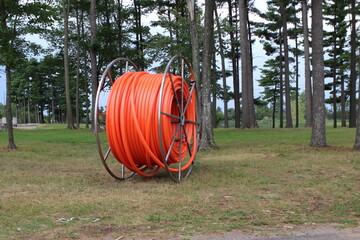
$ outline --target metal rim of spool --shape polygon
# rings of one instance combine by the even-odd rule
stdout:
[[[99,113],[99,109],[100,95],[104,88],[107,78],[111,86],[115,80],[111,74],[111,70],[114,66],[116,64],[122,61],[125,62],[125,72],[128,72],[129,68],[129,64],[138,72],[138,67],[130,60],[126,58],[117,58],[108,64],[102,75],[97,91],[95,105],[94,116],[94,125],[96,126],[94,130],[98,149],[99,155],[104,166],[108,173],[114,178],[118,180],[124,180],[134,175],[134,172],[129,171],[122,163],[118,162],[120,164],[121,168],[120,174],[115,171],[114,170],[107,161],[111,153],[110,147],[107,148],[105,155],[101,145],[99,127],[99,116],[105,116],[106,118],[106,114]]]
[[[196,105],[199,105],[196,82],[193,78],[194,76],[193,70],[190,63],[184,56],[180,55],[176,55],[171,58],[166,67],[163,75],[158,106],[158,132],[160,144],[160,148],[162,159],[166,169],[172,180],[179,183],[181,180],[185,179],[189,176],[192,171],[195,158],[199,144],[199,136],[198,109],[195,105],[195,121],[191,121],[185,118],[185,114],[187,110],[187,103],[184,108],[183,104],[179,105],[179,99],[177,99],[173,81],[171,75],[171,68],[177,60],[181,60],[180,72],[181,72],[182,90],[184,85],[183,82],[187,81],[189,88],[190,93],[189,98],[191,98],[186,100],[189,103],[193,95],[193,90],[195,97]],[[194,158],[190,166],[186,169],[182,170],[182,160],[178,164],[178,172],[171,171],[170,166],[168,162],[170,150],[174,147],[177,133],[178,129],[180,129],[180,142],[184,136],[184,138],[188,147],[188,153],[190,157],[194,154]],[[172,115],[168,113],[161,112],[163,102],[164,92],[164,87],[167,75],[169,75],[169,78],[172,83],[172,89],[174,92],[174,97],[177,102],[177,106],[179,111],[179,116]],[[162,116],[167,116],[178,119],[178,126],[175,132],[170,146],[168,152],[165,153],[165,150],[163,146],[162,120]],[[189,137],[186,132],[185,125],[188,124],[195,124],[196,143],[196,147],[192,144],[189,143]],[[186,66],[190,76],[189,80],[185,80],[185,68]],[[183,159],[182,158],[181,148],[182,144],[180,144],[179,159]],[[184,97],[183,91],[181,90],[181,97],[180,101],[183,102],[184,101],[183,97]]]

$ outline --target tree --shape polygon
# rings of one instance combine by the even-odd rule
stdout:
[[[284,88],[283,73],[284,71],[283,56],[282,29],[281,31],[282,26],[281,17],[278,13],[280,8],[275,4],[280,1],[268,1],[268,11],[259,15],[267,21],[260,22],[256,23],[257,30],[256,28],[255,34],[261,38],[259,42],[263,44],[263,48],[267,56],[271,56],[276,54],[278,56],[279,72],[279,110],[280,128],[283,128],[283,112],[284,106],[283,98]]]
[[[70,84],[69,63],[69,32],[68,28],[69,8],[69,0],[64,0],[63,2],[63,6],[64,28],[64,72],[65,86],[66,102],[67,128],[70,129],[74,129],[74,125],[73,118],[71,101],[70,90]]]
[[[90,5],[90,18],[91,40],[91,48],[90,52],[91,62],[91,73],[92,95],[92,113],[94,114],[95,110],[95,106],[96,96],[98,85],[98,80],[97,59],[97,39],[96,35],[97,31],[96,24],[96,0],[91,0]],[[93,132],[97,126],[94,125],[95,121],[94,121],[95,116],[92,116],[91,121],[91,131]]]
[[[0,65],[5,65],[6,79],[6,114],[8,134],[8,148],[12,149],[16,148],[13,133],[11,101],[11,91],[12,71],[16,65],[24,57],[24,50],[32,49],[30,45],[20,37],[29,33],[41,33],[46,27],[46,25],[51,23],[53,12],[51,6],[42,1],[28,2],[8,0],[0,0]]]
[[[318,0],[312,0],[312,34],[313,46],[312,44],[313,60],[312,62],[313,68],[314,94],[313,99],[313,125],[310,145],[313,146],[323,147],[327,146],[326,139],[325,110],[324,87],[324,64],[323,41],[323,34],[322,11],[322,1]]]
[[[228,100],[229,100],[227,87],[225,63],[224,44],[223,45],[222,33],[220,25],[220,22],[218,14],[217,8],[215,5],[215,13],[217,28],[217,32],[219,44],[219,47],[218,47],[221,60],[221,75],[223,83],[223,92],[224,112],[224,128],[228,128],[229,127],[228,122]]]
[[[325,102],[332,104],[333,108],[333,127],[336,128],[337,126],[337,103],[340,102],[340,98],[337,95],[338,91],[338,87],[341,83],[342,76],[344,72],[339,70],[342,68],[341,64],[344,64],[344,61],[339,60],[345,55],[347,29],[345,20],[347,12],[345,11],[346,3],[343,1],[327,1],[324,5],[324,18],[326,21],[327,25],[332,26],[333,30],[331,31],[324,31],[324,46],[327,47],[327,51],[329,58],[325,62],[325,67],[329,70],[325,71],[325,77],[333,78],[331,82],[325,85],[325,89],[330,90],[331,88],[331,97]]]
[[[264,94],[262,98],[266,103],[271,103],[273,108],[272,113],[272,127],[275,128],[276,113],[280,106],[277,106],[277,100],[279,97],[280,93],[279,88],[278,86],[280,81],[279,78],[280,75],[279,70],[279,58],[275,58],[277,59],[269,59],[266,61],[264,66],[260,69],[261,71],[261,79],[257,81],[259,81],[259,85],[263,87],[264,87],[264,91],[260,93]]]
[[[356,0],[351,0],[351,39],[350,43],[351,47],[351,59],[350,80],[350,112],[349,127],[352,128],[356,127],[356,74],[356,45],[357,47],[356,38]]]
[[[240,27],[240,39],[241,55],[242,89],[243,115],[242,113],[243,119],[243,123],[242,128],[253,128],[257,127],[255,112],[254,99],[253,92],[252,65],[250,53],[250,47],[248,26],[247,17],[247,7],[248,1],[239,0],[239,5]]]
[[[204,21],[203,50],[203,58],[202,81],[202,100],[201,123],[201,138],[200,149],[210,149],[216,145],[213,136],[213,129],[211,119],[211,112],[210,91],[211,69],[211,59],[212,61],[214,42],[213,37],[213,26],[214,20],[213,13],[215,4],[215,0],[209,0],[205,2],[205,17]]]
[[[195,0],[187,0],[187,3],[189,12],[190,32],[191,38],[192,56],[192,60],[194,71],[195,78],[198,88],[199,91],[200,89],[200,82],[201,84],[200,75],[200,50],[199,43],[198,30],[196,18],[195,4]]]
[[[238,10],[237,4],[237,0],[234,3],[232,0],[228,0],[229,12],[230,42],[232,67],[233,71],[233,81],[234,95],[235,117],[235,128],[240,128],[240,97],[239,74],[239,70],[238,72],[239,66],[239,47],[237,35],[238,30],[237,27],[238,24],[237,15],[233,16],[233,9]]]
[[[284,48],[285,78],[285,93],[286,113],[286,128],[292,128],[293,126],[292,122],[291,109],[290,88],[290,81],[289,60],[289,49],[288,40],[287,21],[286,6],[284,2],[285,1],[280,0],[280,9],[282,25],[282,41]]]
[[[308,25],[307,4],[307,0],[303,0],[301,1],[302,7],[302,17],[303,27],[304,49],[304,54],[305,84],[306,106],[306,122],[305,127],[312,127],[312,101],[313,97],[312,92],[312,88],[310,72],[310,59],[309,46]]]

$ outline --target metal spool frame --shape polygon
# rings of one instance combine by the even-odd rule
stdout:
[[[125,72],[129,72],[129,64],[138,72],[138,67],[130,60],[126,58],[118,58],[110,62],[106,68],[103,73],[97,90],[95,106],[94,115],[94,120],[96,140],[98,148],[99,155],[104,166],[108,173],[114,178],[118,180],[124,180],[134,175],[134,173],[126,169],[125,166],[116,160],[116,163],[120,164],[121,168],[120,174],[111,164],[110,159],[111,150],[108,146],[104,156],[103,146],[102,148],[101,144],[100,137],[100,132],[99,116],[104,116],[106,119],[106,114],[99,113],[99,109],[100,95],[104,89],[105,85],[107,79],[111,86],[117,78],[111,75],[111,70],[116,64],[120,62],[125,62]]]
[[[158,103],[158,110],[157,114],[158,118],[158,134],[160,141],[160,148],[162,160],[169,175],[174,182],[179,182],[189,176],[192,171],[195,158],[199,144],[199,133],[198,112],[197,108],[199,103],[198,99],[196,82],[193,78],[194,76],[192,67],[188,60],[184,57],[180,55],[176,55],[171,58],[165,69],[160,89],[160,99]],[[119,58],[112,61],[106,68],[103,74],[97,91],[94,116],[95,122],[95,132],[99,155],[106,170],[112,177],[118,180],[124,180],[134,175],[134,173],[127,169],[124,165],[119,162],[116,162],[121,165],[121,170],[120,174],[109,166],[108,160],[111,150],[109,146],[104,156],[100,140],[99,131],[99,116],[106,116],[106,114],[99,113],[99,101],[100,95],[103,90],[106,79],[109,79],[111,86],[116,78],[111,77],[111,70],[115,64],[121,61],[125,61],[126,65],[126,72],[128,72],[129,63],[137,71],[139,70],[133,62],[126,58]],[[163,102],[165,81],[167,76],[169,76],[174,96],[174,100],[179,113],[178,115],[173,115],[170,113],[161,112]],[[169,150],[166,152],[163,146],[162,118],[163,116],[177,120],[171,122],[177,125],[176,130],[172,139]],[[169,164],[168,161],[171,150],[175,147],[175,143],[184,141],[188,147],[188,151],[185,156],[182,156],[182,144],[180,144],[179,159],[184,158],[184,163],[181,161],[175,164]],[[186,112],[193,96],[195,97],[196,106],[195,117],[195,121],[190,120],[185,118]],[[175,90],[171,73],[171,69],[181,74],[181,90]],[[186,130],[186,124],[195,124],[195,129],[196,139],[192,139],[188,134]],[[184,93],[185,81],[186,81],[190,94],[188,99],[184,99]],[[185,169],[181,169],[193,155],[194,159],[190,165],[190,166]],[[174,171],[173,165],[176,165],[177,171]],[[157,166],[153,172],[157,171],[160,166]],[[176,137],[179,133],[180,139]],[[195,143],[190,141],[197,141]]]
[[[189,104],[192,100],[193,92],[195,95],[195,101],[197,106],[199,103],[198,99],[196,81],[193,79],[194,75],[191,65],[185,57],[181,55],[176,55],[171,58],[165,69],[162,80],[162,83],[160,91],[160,99],[158,109],[158,131],[160,142],[160,148],[163,162],[168,173],[175,182],[179,182],[183,179],[186,179],[190,174],[193,168],[194,160],[187,169],[181,171],[183,164],[182,160],[178,164],[178,171],[174,172],[168,163],[169,155],[171,150],[174,146],[175,141],[181,141],[184,139],[188,148],[188,157],[196,155],[199,141],[197,107],[195,113],[195,122],[184,118]],[[161,112],[163,100],[165,80],[168,75],[171,83],[175,101],[179,112],[178,116],[167,113]],[[163,137],[162,128],[162,115],[168,116],[177,119],[174,124],[177,124],[177,130],[174,135],[168,152],[165,152],[162,141]],[[181,73],[182,88],[180,91],[181,95],[180,100],[175,91],[174,84],[171,73],[171,67],[176,64],[177,59],[181,61],[179,72]],[[186,124],[194,124],[196,133],[196,144],[190,142],[190,137],[187,133],[186,128]],[[190,91],[189,99],[184,99],[184,81],[186,81]],[[187,66],[189,80],[186,80],[185,71]],[[180,131],[180,140],[176,139],[177,131]],[[181,145],[180,143],[179,159],[182,159],[181,150]]]

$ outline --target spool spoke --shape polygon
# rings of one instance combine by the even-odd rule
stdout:
[[[160,113],[163,114],[167,116],[181,120],[181,117],[174,115],[162,112]]]
[[[181,64],[182,62],[181,67],[181,115],[183,118],[184,114],[184,104],[183,106],[184,100],[184,62],[182,58]]]
[[[176,139],[176,135],[177,135],[179,130],[181,126],[181,124],[178,124],[178,125],[175,132],[174,137],[172,139],[171,143],[169,147],[169,149],[167,153],[165,159],[166,164],[167,162],[169,157],[172,149],[173,149]]]
[[[181,175],[182,159],[182,147],[183,131],[182,132],[181,128],[183,128],[185,127],[180,125],[180,145],[179,157],[178,170],[178,182],[182,181],[181,180]]]
[[[110,147],[109,147],[104,157],[104,161],[106,161],[111,151]]]
[[[121,172],[122,178],[125,178],[125,167],[122,163],[121,165]]]
[[[107,73],[107,75],[110,80],[111,84],[115,83],[114,82],[110,72],[109,70]]]
[[[172,78],[172,75],[169,73],[170,80],[173,92],[174,92],[174,96],[176,100],[176,104],[178,108],[179,112],[181,112],[180,103],[177,95],[176,92],[175,86]]]
[[[184,122],[187,123],[192,123],[198,125],[199,125],[199,122],[196,122],[188,119],[184,119]]]
[[[190,158],[192,155],[191,151],[192,151],[189,141],[187,133],[185,127],[183,127],[184,135],[185,139],[189,152]]]
[[[193,92],[195,88],[195,84],[194,86],[193,84],[190,90],[189,97],[186,102],[186,104],[184,108],[184,112],[186,112],[190,102],[191,102]]]

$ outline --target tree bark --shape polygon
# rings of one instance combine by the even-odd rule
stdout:
[[[323,34],[322,11],[322,1],[318,0],[312,0],[312,22],[313,58],[313,72],[314,88],[313,125],[310,145],[312,146],[323,147],[327,146],[326,137],[325,110],[324,83],[324,63],[323,40]]]
[[[283,44],[284,48],[285,78],[284,85],[285,83],[285,95],[286,115],[286,128],[291,128],[293,127],[292,120],[291,103],[290,94],[290,83],[289,74],[290,76],[289,67],[289,51],[288,40],[287,23],[286,6],[285,6],[283,1],[280,1],[280,8],[283,32],[282,33]]]
[[[272,121],[272,128],[275,128],[276,114],[276,93],[277,89],[276,88],[277,84],[275,81],[274,88],[273,103]]]
[[[84,81],[84,85],[86,100],[85,98],[86,117],[85,128],[87,129],[89,128],[90,118],[89,108],[90,108],[89,93],[89,89],[87,77],[85,77]],[[83,56],[84,62],[82,66],[83,72],[86,73],[88,72],[87,65],[88,67],[88,62],[87,51],[83,51]],[[81,11],[81,34],[83,40],[85,37],[84,17],[84,11]]]
[[[63,2],[64,26],[64,68],[65,74],[64,72],[65,84],[66,103],[67,127],[69,129],[74,129],[73,117],[72,110],[71,101],[70,90],[70,86],[69,65],[69,49],[68,51],[69,43],[68,20],[69,14],[69,4],[68,0],[64,0]]]
[[[336,31],[334,28],[334,34],[333,38],[334,38],[333,42],[334,46],[333,67],[333,127],[336,128],[337,128],[337,101],[336,103],[337,97],[336,91],[337,83],[337,77],[336,73],[337,63],[337,57],[336,50],[337,52],[336,35]],[[335,14],[335,18],[336,20],[336,16]]]
[[[190,25],[191,40],[192,50],[192,64],[194,72],[196,82],[198,89],[199,92],[201,92],[200,85],[201,87],[200,70],[200,53],[199,40],[197,26],[196,19],[195,4],[195,0],[187,0],[188,10],[189,8],[189,13],[190,19],[189,17]]]
[[[283,101],[284,86],[283,75],[283,52],[282,47],[283,47],[281,35],[281,30],[279,30],[279,35],[280,41],[279,45],[280,50],[279,59],[280,64],[279,69],[280,67],[279,75],[280,73],[279,79],[280,83],[278,84],[280,85],[279,88],[279,109],[280,128],[283,128],[283,104],[284,106]]]
[[[302,7],[302,19],[303,25],[304,47],[304,54],[305,82],[306,107],[306,122],[305,127],[312,127],[312,97],[313,99],[312,92],[312,88],[310,72],[310,61],[309,46],[308,25],[307,4],[307,0],[303,0],[301,1]]]
[[[296,32],[295,39],[295,47],[296,51],[295,58],[295,75],[296,87],[296,91],[295,102],[296,100],[295,107],[296,119],[295,123],[295,127],[298,128],[299,126],[299,56],[298,51],[299,53],[298,42],[298,36]],[[298,27],[296,21],[295,24],[295,31],[297,31]]]
[[[92,94],[92,115],[95,111],[95,107],[96,95],[98,86],[97,65],[97,58],[96,53],[97,55],[96,46],[95,47],[97,38],[96,36],[97,32],[96,25],[96,0],[91,0],[90,7],[90,22],[91,40],[90,38],[91,46],[90,56],[91,60],[91,74]],[[95,116],[93,115],[91,121],[91,131],[94,132],[96,126],[94,126],[94,120]]]
[[[7,148],[10,149],[16,149],[13,132],[13,125],[12,120],[13,118],[11,104],[11,70],[9,66],[5,66],[6,76],[6,116],[7,128],[8,140],[8,144]]]
[[[228,128],[229,127],[228,122],[228,100],[227,83],[226,78],[225,59],[224,48],[223,41],[221,33],[220,23],[216,6],[215,7],[215,12],[216,22],[218,30],[219,46],[219,52],[221,60],[221,67],[223,91],[224,114],[224,128]]]
[[[76,128],[80,129],[80,124],[79,105],[79,91],[80,73],[80,51],[81,53],[80,46],[80,33],[81,35],[80,26],[80,22],[78,10],[76,10],[76,17],[77,35],[77,39],[76,46],[77,50],[76,61],[76,101],[75,99],[76,104],[75,109],[76,109],[75,116]]]
[[[351,53],[350,74],[350,110],[349,123],[349,127],[352,128],[356,127],[356,44],[356,16],[355,12],[356,6],[356,0],[351,0],[351,11],[352,9],[351,16],[351,38],[350,42],[351,48]]]
[[[202,103],[201,122],[201,138],[200,149],[207,150],[205,149],[210,149],[216,146],[213,137],[213,130],[211,120],[211,113],[210,90],[211,68],[211,61],[213,54],[214,43],[213,42],[213,12],[215,1],[213,0],[209,0],[205,2],[205,17],[204,21],[203,52],[203,67],[202,76],[203,84],[202,93],[202,97],[203,105]]]
[[[238,63],[234,45],[235,41],[233,29],[230,32],[231,57],[232,64],[233,78],[234,97],[235,117],[235,128],[240,128],[240,90],[238,74]],[[231,28],[233,28],[233,19],[232,8],[232,4],[231,0],[228,0],[229,12],[229,24]]]
[[[344,72],[341,68],[340,77],[341,75],[341,125],[342,127],[346,127],[347,123],[346,122],[346,107],[345,90],[345,79]],[[343,62],[340,64],[343,65]]]
[[[217,79],[216,58],[216,54],[215,50],[213,50],[212,67],[212,75],[211,79],[212,83],[212,88],[211,99],[212,97],[211,104],[212,124],[213,128],[217,128],[217,122],[216,124],[217,116]]]
[[[252,74],[252,70],[250,52],[250,46],[247,25],[247,1],[239,0],[240,32],[241,61],[242,90],[243,114],[242,113],[243,119],[243,123],[242,128],[253,128],[257,127],[255,115],[255,111],[253,93]]]

